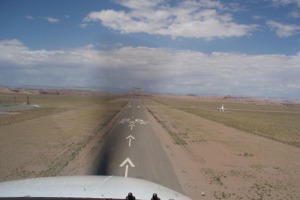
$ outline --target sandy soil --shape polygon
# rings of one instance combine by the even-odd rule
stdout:
[[[300,149],[225,126],[179,110],[144,103],[154,114],[156,119],[148,112],[148,117],[162,143],[164,149],[169,156],[185,194],[194,199],[300,199]],[[0,127],[0,181],[43,176],[68,175],[78,175],[89,174],[90,164],[94,162],[101,148],[101,143],[117,117],[105,126],[101,125],[106,118],[107,110],[101,114],[105,109],[98,105],[91,105],[72,109],[49,116],[45,116]],[[176,144],[168,132],[171,132],[184,140],[187,144]]]
[[[149,114],[150,119],[156,130],[166,151],[170,157],[185,194],[194,199],[300,199],[300,149],[284,144],[225,126],[219,123],[213,122],[191,114],[171,108],[147,105],[148,107],[160,121],[161,125],[155,123],[156,120]],[[166,130],[162,126],[183,139],[188,144],[184,145],[175,144]]]
[[[70,108],[66,111],[53,114],[0,127],[0,180],[2,181],[45,176],[68,175],[81,175],[86,174],[89,164],[94,157],[88,154],[96,154],[95,145],[101,144],[101,139],[109,129],[114,120],[104,126],[103,123],[109,118],[110,120],[111,111],[98,105],[90,105],[74,108]]]

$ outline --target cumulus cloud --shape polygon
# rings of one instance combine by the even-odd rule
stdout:
[[[122,47],[107,51],[99,51],[92,44],[80,48],[56,51],[40,50],[31,50],[18,40],[6,40],[0,42],[0,51],[4,53],[0,54],[0,68],[2,77],[11,77],[6,79],[1,79],[0,84],[6,85],[8,81],[14,81],[20,84],[58,85],[95,86],[106,86],[122,88],[140,87],[148,91],[171,93],[219,94],[224,95],[228,94],[239,95],[272,96],[300,97],[300,53],[290,56],[273,54],[259,55],[251,55],[235,53],[214,52],[210,54],[194,51],[176,51],[164,48],[134,47]]]
[[[256,25],[237,24],[230,13],[229,8],[224,6],[221,2],[208,0],[192,1],[182,1],[176,3],[178,4],[171,5],[162,0],[148,1],[118,0],[116,2],[128,8],[130,11],[110,10],[105,10],[90,12],[83,20],[85,24],[91,22],[101,22],[103,25],[115,30],[121,31],[123,33],[144,33],[170,36],[174,38],[178,37],[193,38],[201,38],[210,40],[215,38],[236,37],[244,36],[249,34],[256,29]]]
[[[272,20],[268,20],[267,23],[268,26],[273,30],[274,30],[277,35],[277,36],[282,37],[288,37],[294,35],[299,34],[300,30],[300,25],[290,24],[283,24]]]

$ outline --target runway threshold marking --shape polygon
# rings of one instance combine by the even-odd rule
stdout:
[[[131,143],[132,139],[136,139],[131,135],[130,134],[127,138],[126,136],[126,139],[129,139],[129,145],[127,146],[131,147]]]
[[[129,160],[131,159],[127,157],[121,164],[120,167],[124,167],[122,166],[126,165],[125,168],[125,177],[128,177],[128,170],[129,166],[134,167],[135,167],[135,166],[131,160]]]

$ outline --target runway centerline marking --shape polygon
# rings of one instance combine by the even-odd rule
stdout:
[[[135,124],[134,121],[130,121],[129,126],[131,128],[131,132],[134,126],[135,128]]]
[[[130,134],[127,138],[126,136],[126,139],[129,139],[129,147],[131,147],[131,143],[132,139],[136,139],[131,135]]]
[[[125,170],[125,177],[128,177],[128,168],[129,166],[134,167],[135,167],[135,166],[132,161],[131,161],[129,157],[128,157],[121,163],[120,167],[123,167],[126,163]]]

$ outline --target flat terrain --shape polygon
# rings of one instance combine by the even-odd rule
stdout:
[[[35,177],[48,176],[86,174],[87,169],[95,155],[97,150],[103,139],[108,133],[116,117],[122,108],[127,104],[128,100],[117,95],[35,95],[29,96],[32,102],[40,105],[41,108],[23,111],[17,111],[0,117],[0,181]]]
[[[134,97],[119,95],[75,93],[77,94],[29,94],[31,103],[41,105],[38,109],[14,111],[0,115],[0,181],[45,176],[74,175],[93,174],[93,166],[97,161],[112,128],[123,118],[122,111],[131,98],[138,98],[147,111],[146,116],[150,123],[164,150],[168,156],[184,193],[194,199],[300,199],[300,150],[299,146],[300,136],[300,107],[262,101],[243,101],[231,99],[194,97],[160,96]],[[0,96],[0,104],[7,106],[14,104],[21,104],[27,98],[23,95],[7,94]],[[216,110],[223,104],[228,110],[222,114]]]
[[[159,131],[164,142],[165,150],[169,153],[184,192],[193,199],[300,199],[300,157],[299,140],[300,136],[299,129],[300,120],[299,113],[299,107],[288,107],[278,104],[257,102],[256,104],[244,102],[225,102],[218,99],[203,99],[195,97],[158,97],[143,101],[154,118],[160,125],[157,129],[165,129]],[[217,112],[222,102],[228,108],[227,112]],[[200,196],[203,191],[206,196]],[[288,129],[285,131],[281,126]],[[278,129],[283,130],[275,132]]]

